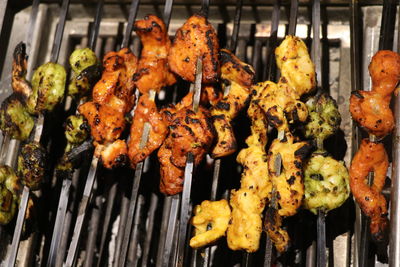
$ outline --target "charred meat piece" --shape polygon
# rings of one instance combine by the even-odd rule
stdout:
[[[28,97],[27,103],[28,111],[33,114],[37,114],[42,113],[46,111],[52,111],[55,107],[55,106],[61,102],[64,96],[65,87],[66,79],[66,72],[63,66],[51,62],[45,64],[40,66],[34,73],[32,79],[32,86],[33,90],[32,94]]]
[[[268,168],[274,188],[276,188],[277,200],[279,208],[277,209],[280,216],[291,216],[297,213],[297,209],[301,206],[304,194],[303,173],[303,160],[307,157],[308,153],[311,149],[311,146],[306,142],[296,142],[292,134],[286,133],[284,138],[281,140],[275,139],[272,143],[268,153]],[[278,175],[275,164],[277,155],[280,154],[282,161],[281,173]]]
[[[219,44],[216,32],[212,25],[207,20],[202,14],[195,14],[188,19],[181,28],[178,29],[169,52],[168,61],[171,70],[184,79],[190,82],[194,82],[195,77],[196,63],[198,58],[202,59],[203,67],[202,72],[203,74],[202,79],[203,83],[214,83],[218,81],[220,70],[218,55],[219,48]]]
[[[153,100],[150,100],[148,95],[143,95],[139,98],[137,107],[133,118],[133,122],[131,126],[130,139],[128,145],[129,150],[128,153],[131,163],[132,168],[136,168],[137,163],[142,161],[155,150],[159,148],[165,139],[168,132],[167,124],[164,121]],[[139,148],[144,130],[144,126],[146,122],[150,124],[150,129],[148,139],[143,148]]]
[[[170,147],[167,147],[165,143],[163,143],[159,150],[157,155],[160,163],[160,191],[167,195],[174,195],[182,192],[183,188],[184,171],[183,168],[179,168],[174,165],[171,161],[172,151]]]
[[[163,21],[155,15],[148,15],[142,20],[135,21],[134,29],[140,38],[143,46],[138,64],[137,70],[133,78],[136,86],[142,94],[146,94],[151,90],[158,92],[162,87],[173,85],[176,81],[175,75],[169,70],[168,63],[168,53],[171,46],[171,42],[168,35],[168,31]]]
[[[381,192],[385,183],[387,170],[389,165],[388,156],[382,143],[376,143],[372,142],[367,139],[363,139],[361,143],[360,148],[353,158],[350,169],[350,186],[352,194],[359,205],[364,214],[371,218],[370,227],[371,234],[375,241],[384,241],[387,237],[387,232],[389,224],[388,217],[387,204],[385,198]],[[373,184],[370,187],[367,183],[367,179],[369,172],[374,172]]]
[[[194,208],[194,215],[190,223],[195,227],[194,236],[190,240],[190,246],[193,248],[199,248],[209,244],[213,243],[221,237],[225,235],[230,219],[231,215],[231,211],[228,203],[225,199],[217,201],[211,201],[205,200],[199,205]]]
[[[111,169],[123,166],[127,163],[127,157],[128,149],[126,144],[124,140],[119,139],[111,143],[104,145],[97,145],[95,151],[95,155],[100,158],[100,159],[102,163],[105,168]]]
[[[77,49],[70,55],[69,62],[73,71],[71,79],[68,88],[68,95],[79,97],[85,96],[89,93],[91,89],[101,76],[101,66],[94,52],[88,48],[82,49]]]
[[[264,224],[265,229],[269,237],[273,243],[277,251],[281,253],[286,251],[288,248],[290,244],[290,239],[288,234],[287,231],[282,228],[282,217],[278,214],[277,210],[272,207],[268,207],[266,211],[265,219]]]
[[[12,87],[14,92],[21,94],[24,98],[28,98],[32,92],[31,84],[26,80],[27,66],[27,60],[28,56],[26,54],[26,47],[24,43],[20,42],[15,48],[13,55],[12,74]]]
[[[39,190],[40,186],[43,181],[46,169],[45,170],[46,165],[47,155],[46,151],[39,143],[35,142],[31,142],[26,144],[22,147],[20,155],[18,157],[18,175],[21,179],[23,184],[27,186],[32,190]]]
[[[4,165],[0,166],[0,224],[3,225],[8,224],[13,218],[18,208],[19,203],[20,199],[20,193],[22,186],[19,179],[11,167]]]
[[[25,105],[25,101],[22,96],[18,93],[13,93],[3,101],[1,105],[0,112],[0,128],[2,132],[11,136],[11,138],[17,139],[23,141],[27,139],[30,135],[34,126],[34,119],[29,113]]]
[[[200,105],[206,106],[211,105],[211,106],[215,105],[222,99],[223,95],[223,94],[220,88],[213,84],[207,84],[202,86],[200,103],[202,104]]]
[[[235,151],[237,146],[231,123],[231,122],[248,102],[250,95],[250,88],[253,84],[254,80],[254,69],[249,65],[242,62],[228,50],[222,49],[220,53],[221,55],[221,77],[223,81],[224,90],[229,90],[229,92],[217,103],[213,106],[211,112],[214,122],[214,126],[218,134],[217,142],[212,152],[211,157],[216,158],[226,156],[231,154]]]

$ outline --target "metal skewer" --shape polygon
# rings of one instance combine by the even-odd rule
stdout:
[[[61,237],[63,232],[66,212],[69,200],[69,195],[72,181],[68,178],[64,178],[61,190],[57,212],[54,227],[47,265],[48,266],[55,266],[57,259],[58,250],[60,245]],[[104,0],[100,0],[97,5],[94,23],[93,27],[91,31],[89,41],[89,45],[90,49],[94,51],[96,46],[96,40],[98,35],[103,8]]]
[[[68,252],[66,261],[64,265],[65,266],[69,267],[73,265],[76,255],[81,232],[88,204],[89,204],[89,200],[92,194],[93,188],[94,183],[98,166],[98,158],[93,155],[92,161],[87,180],[86,181],[83,198],[79,206],[79,211],[77,220],[75,225],[72,240]],[[139,3],[139,0],[132,0],[130,10],[127,27],[122,43],[122,47],[127,47],[129,44],[131,33],[136,16]]]
[[[22,199],[19,210],[17,219],[17,223],[15,228],[11,247],[7,258],[8,260],[8,266],[14,266],[16,259],[19,245],[28,202],[30,193],[30,189],[25,185],[23,189]],[[59,22],[57,26],[56,33],[52,49],[51,56],[51,62],[57,62],[62,39],[61,38],[63,34],[67,14],[70,0],[63,0],[60,12],[60,18]],[[41,136],[42,136],[44,120],[44,116],[41,112],[36,122],[34,141],[40,143]],[[36,2],[35,5],[39,5],[39,2]],[[37,11],[37,8],[34,9]]]

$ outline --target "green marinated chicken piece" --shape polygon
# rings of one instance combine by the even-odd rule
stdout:
[[[94,52],[88,48],[83,49],[78,49],[73,52],[70,57],[70,64],[72,68],[73,72],[68,88],[68,95],[77,97],[81,97],[87,94],[101,76],[101,66]]]
[[[304,168],[304,174],[305,196],[303,204],[305,208],[316,214],[320,210],[326,212],[339,207],[344,203],[349,196],[350,192],[349,181],[349,174],[347,169],[342,161],[338,161],[329,156],[327,156],[325,152],[314,152]]]
[[[0,166],[0,224],[4,225],[10,222],[13,218],[15,214],[19,204],[20,198],[20,194],[21,186],[18,178],[12,168],[8,166],[2,165],[4,166]]]
[[[65,89],[66,77],[66,72],[63,66],[50,62],[49,62],[43,65],[42,65],[34,72],[32,80],[32,84],[33,92],[29,97],[27,103],[28,111],[33,114],[43,113],[45,111],[52,111],[57,104],[60,103],[63,98]]]
[[[322,94],[313,97],[306,102],[307,107],[309,112],[309,117],[308,122],[305,127],[305,136],[308,138],[312,138],[323,141],[324,140],[336,132],[340,126],[341,118],[336,101],[327,94]]]
[[[35,142],[30,143],[26,144],[22,147],[20,155],[18,157],[18,174],[21,178],[23,184],[27,186],[32,190],[38,190],[43,180],[45,173],[45,165],[47,156],[46,151],[39,143]]]
[[[90,133],[89,130],[89,126],[85,118],[81,115],[72,115],[67,118],[65,125],[65,132],[66,138],[68,142],[75,145],[81,143],[87,139]]]
[[[13,93],[7,98],[3,102],[0,109],[0,128],[2,132],[11,136],[11,138],[16,139],[23,141],[29,137],[32,130],[34,126],[34,119],[29,113],[25,105],[24,99],[21,95],[17,93]]]

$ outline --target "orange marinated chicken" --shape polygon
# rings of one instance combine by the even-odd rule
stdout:
[[[254,77],[255,73],[253,67],[240,61],[237,57],[228,50],[223,49],[220,51],[221,61],[221,79],[225,90],[229,90],[221,100],[213,106],[211,110],[214,126],[217,132],[217,141],[215,147],[213,148],[211,156],[215,158],[226,156],[231,154],[236,151],[237,144],[232,127],[231,122],[244,107],[248,102],[250,95],[250,88],[254,82]]]
[[[369,70],[372,81],[372,90],[368,92],[360,90],[353,92],[350,98],[350,111],[354,120],[367,130],[370,133],[380,138],[384,137],[394,129],[394,120],[393,113],[390,108],[391,95],[396,88],[400,78],[400,55],[395,52],[385,50],[381,50],[374,55],[369,66]]]
[[[130,133],[130,139],[128,144],[129,150],[128,154],[131,161],[131,165],[134,169],[137,163],[142,161],[155,150],[160,147],[166,136],[168,132],[167,124],[166,124],[156,106],[154,101],[149,99],[149,95],[145,94],[139,98],[137,106],[134,115]],[[150,129],[148,139],[143,148],[140,148],[141,139],[144,130],[144,126],[146,122],[150,124]]]
[[[205,16],[200,14],[195,14],[188,19],[182,27],[178,29],[169,52],[168,60],[171,70],[184,79],[190,82],[194,82],[197,59],[200,57],[203,65],[203,72],[202,79],[203,83],[214,83],[218,81],[220,70],[218,55],[219,49],[219,44],[216,31],[213,27],[207,20]]]
[[[222,98],[223,96],[223,94],[220,89],[216,86],[212,84],[207,84],[202,86],[201,94],[201,98],[200,103],[205,106],[209,105],[209,104],[213,106],[214,105],[218,103]]]
[[[370,230],[373,238],[378,241],[382,241],[386,238],[387,230],[389,224],[387,216],[387,206],[386,201],[381,192],[385,183],[387,169],[389,165],[388,156],[382,143],[376,143],[372,142],[367,139],[363,139],[361,143],[359,151],[355,155],[352,161],[350,169],[350,186],[352,193],[364,214],[371,218],[370,226]],[[373,184],[370,187],[367,183],[367,179],[369,172],[374,172]]]
[[[106,168],[110,168],[118,166],[125,162],[127,151],[126,143],[121,140],[117,140],[126,127],[125,114],[130,111],[134,103],[135,97],[133,93],[134,87],[133,78],[137,65],[137,59],[129,49],[124,48],[117,52],[110,52],[105,55],[103,63],[104,69],[102,76],[93,89],[93,101],[86,102],[78,107],[79,112],[87,119],[91,128],[91,132],[96,148],[96,154],[101,160]]]
[[[148,15],[142,20],[135,21],[134,29],[140,38],[142,43],[141,57],[140,57],[137,70],[133,78],[136,86],[142,94],[146,94],[151,90],[159,91],[162,87],[173,85],[176,81],[175,75],[169,70],[167,56],[171,46],[171,42],[168,35],[168,31],[163,21],[155,15]]]
[[[180,178],[183,174],[187,159],[187,154],[191,152],[194,157],[194,164],[199,164],[202,160],[210,147],[214,138],[215,132],[211,122],[210,114],[207,110],[200,106],[197,112],[192,109],[193,93],[189,93],[175,107],[170,106],[162,110],[164,120],[168,123],[169,133],[158,153],[158,155],[161,165],[161,183],[160,185],[161,191],[167,194],[173,194],[181,192],[182,187]],[[181,176],[173,177],[168,175],[175,175],[180,172],[179,170],[183,171]]]
[[[27,66],[27,62],[26,47],[24,43],[20,42],[16,47],[13,54],[12,75],[12,85],[13,91],[22,94],[26,99],[32,93],[32,89],[30,83],[26,80]]]
[[[283,252],[287,250],[289,246],[290,240],[288,233],[282,227],[282,217],[278,214],[277,210],[271,207],[268,207],[266,211],[265,216],[264,224],[265,230],[275,246],[278,252],[282,253]]]

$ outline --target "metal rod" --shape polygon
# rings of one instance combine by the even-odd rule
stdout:
[[[397,3],[399,1],[393,0],[384,0],[383,3],[382,17],[381,24],[381,28],[379,42],[379,49],[382,50],[393,50],[393,42],[395,26]]]
[[[60,195],[56,218],[54,226],[54,233],[52,237],[50,249],[47,264],[47,266],[55,266],[56,262],[62,234],[68,203],[68,198],[70,190],[71,184],[71,179],[64,179],[63,181],[61,193]]]
[[[228,48],[228,49],[232,51],[234,54],[236,49],[238,36],[240,25],[241,16],[242,4],[243,0],[237,0],[236,3],[235,13],[234,22],[231,38]]]
[[[62,0],[62,4],[60,12],[60,18],[57,26],[56,33],[51,53],[50,61],[56,63],[58,60],[58,58],[61,46],[63,33],[64,31],[66,19],[67,17],[70,0]]]
[[[146,236],[143,250],[143,254],[141,264],[142,267],[144,267],[148,266],[148,260],[151,242],[152,241],[155,215],[157,208],[158,200],[158,196],[152,192],[151,196],[151,200],[150,207],[148,213],[148,226],[146,230]]]
[[[31,6],[32,9],[29,21],[28,32],[27,32],[25,41],[26,47],[26,54],[29,54],[31,46],[31,42],[33,38],[34,26],[35,28],[38,13],[39,3],[40,5],[40,0],[33,0],[32,7]]]
[[[133,29],[133,25],[136,18],[139,4],[140,1],[138,0],[132,0],[129,12],[129,16],[125,34],[124,35],[122,43],[122,47],[124,48],[129,46],[131,35]]]
[[[395,114],[395,128],[393,134],[393,151],[392,149],[393,160],[391,189],[390,216],[390,223],[389,246],[389,266],[400,266],[400,207],[399,203],[400,189],[400,168],[399,164],[400,160],[400,95],[395,96],[395,102],[394,106]],[[398,29],[397,52],[400,53],[400,21],[399,19]]]
[[[295,35],[296,33],[297,20],[298,10],[298,0],[291,0],[290,12],[289,27],[288,31],[288,35]]]
[[[86,243],[86,248],[85,261],[84,266],[87,267],[91,267],[93,266],[96,245],[97,241],[99,224],[101,214],[102,206],[102,195],[97,195],[94,202],[95,206],[91,211],[92,211],[91,217],[88,229],[88,235]]]
[[[174,235],[176,231],[177,221],[178,211],[180,203],[180,195],[175,195],[171,197],[172,199],[171,208],[168,220],[167,234],[166,235],[164,248],[162,256],[162,262],[161,266],[168,266],[171,257],[171,253],[173,250],[174,245],[173,243],[174,239]]]
[[[206,17],[208,17],[209,12],[209,8],[210,0],[202,0],[201,13]]]
[[[193,109],[196,113],[198,111],[199,103],[200,103],[201,91],[202,73],[202,61],[199,56],[198,60],[197,58],[196,67],[196,72],[194,88],[193,105]]]
[[[319,209],[318,213],[317,224],[317,267],[326,267],[326,230],[325,217],[325,213]]]
[[[95,179],[98,165],[98,157],[93,157],[84,190],[82,199],[79,206],[78,215],[74,229],[73,234],[72,240],[68,252],[66,262],[63,266],[70,267],[73,265],[76,255],[80,238],[84,220],[86,212],[92,192]]]
[[[271,22],[271,32],[267,44],[266,57],[267,55],[266,62],[265,75],[264,79],[269,80],[271,79],[272,75],[272,68],[274,64],[273,61],[275,57],[274,56],[274,51],[277,45],[277,40],[279,24],[280,16],[280,0],[276,0],[274,3]]]
[[[89,38],[89,45],[90,49],[94,51],[96,47],[96,41],[98,36],[100,25],[101,20],[103,11],[104,1],[105,0],[98,0],[97,6],[96,9],[96,13],[92,30],[91,31]]]
[[[21,234],[22,233],[23,223],[25,219],[25,215],[29,198],[30,192],[29,188],[26,186],[24,186],[23,191],[22,197],[19,209],[19,211],[16,224],[14,231],[11,248],[8,254],[8,257],[7,262],[8,262],[7,266],[11,266],[9,267],[15,266],[15,263],[19,246]]]
[[[171,20],[172,10],[173,0],[166,0],[164,10],[164,14],[163,16],[164,22],[166,25],[167,29],[169,28],[170,20]]]

